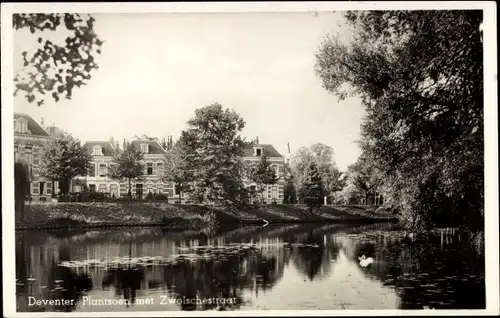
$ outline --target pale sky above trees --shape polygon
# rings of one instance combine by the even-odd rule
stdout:
[[[339,14],[325,12],[305,13],[253,13],[95,14],[95,31],[104,42],[101,55],[95,56],[100,68],[93,73],[88,85],[75,90],[72,100],[62,100],[57,104],[48,97],[42,107],[29,103],[21,96],[16,97],[14,111],[27,113],[39,121],[43,116],[45,125],[54,124],[68,131],[81,140],[106,140],[112,137],[119,140],[143,134],[159,137],[170,135],[177,139],[196,109],[217,102],[238,112],[247,122],[243,133],[249,140],[258,136],[261,143],[272,144],[283,154],[287,154],[287,141],[293,153],[301,147],[320,142],[333,147],[338,167],[343,170],[358,158],[360,151],[355,142],[359,137],[360,124],[364,111],[358,98],[340,102],[323,88],[321,82],[314,73],[315,53],[322,37],[329,32],[342,32],[342,36],[348,36]],[[26,50],[35,51],[38,44],[37,37],[25,30],[14,33],[14,55],[16,71],[22,70],[21,53]],[[64,42],[67,32],[58,32],[45,37]]]

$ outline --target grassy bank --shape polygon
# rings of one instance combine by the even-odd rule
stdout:
[[[126,203],[70,203],[36,204],[26,206],[24,220],[16,223],[16,229],[66,227],[74,228],[83,227],[140,226],[163,226],[180,229],[197,229],[222,225],[232,225],[278,223],[325,223],[394,221],[393,217],[388,212],[370,207],[350,206],[331,206],[323,207],[311,215],[306,207],[298,205],[266,205],[245,210],[241,210],[193,205],[158,203]]]

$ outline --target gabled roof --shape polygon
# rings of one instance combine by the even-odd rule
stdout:
[[[86,147],[90,154],[92,154],[95,146],[101,146],[103,156],[113,156],[116,150],[114,146],[108,141],[89,141],[84,144],[85,148]]]
[[[282,157],[282,155],[270,144],[250,144],[245,147],[244,152],[244,157],[255,157],[254,150],[254,148],[262,148],[266,153],[269,157]]]
[[[14,115],[14,120],[20,119],[21,118],[25,119],[27,123],[28,129],[31,133],[31,135],[45,137],[50,137],[50,135],[45,131],[43,127],[36,122],[32,117],[26,114],[16,113]]]
[[[147,154],[165,154],[167,151],[161,146],[157,140],[133,140],[132,143],[136,148],[136,149],[141,150],[140,145],[146,142],[149,146],[149,150]]]

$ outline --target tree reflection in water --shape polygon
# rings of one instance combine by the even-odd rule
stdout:
[[[200,258],[195,261],[181,258],[174,263],[164,267],[164,279],[170,293],[180,300],[198,297],[202,299],[233,299],[233,302],[224,304],[214,302],[197,305],[187,304],[181,305],[181,309],[186,310],[200,309],[204,310],[216,308],[222,310],[240,308],[243,303],[242,293],[243,289],[266,289],[275,284],[283,276],[283,263],[280,267],[275,256],[265,256],[259,251],[248,249],[237,253],[227,254],[210,258]]]
[[[355,240],[354,246],[353,257],[364,255],[375,258],[374,264],[362,270],[368,275],[380,281],[385,285],[394,287],[398,292],[401,298],[400,309],[421,309],[425,306],[440,309],[448,308],[463,309],[476,309],[485,308],[485,288],[484,279],[477,279],[478,273],[484,273],[484,254],[476,250],[471,241],[468,233],[453,232],[447,234],[447,242],[443,244],[443,236],[422,233],[418,235],[414,233],[397,235],[393,232],[392,237],[384,233]],[[447,230],[439,230],[443,232]]]
[[[404,309],[429,307],[440,308],[485,308],[484,273],[484,254],[477,254],[470,243],[468,236],[457,232],[411,235],[390,229],[378,230],[376,226],[353,227],[334,225],[315,227],[295,226],[268,228],[234,229],[227,235],[223,233],[214,238],[182,233],[162,233],[142,230],[128,236],[123,233],[97,232],[82,235],[68,234],[55,237],[47,233],[45,238],[38,233],[25,233],[17,235],[16,248],[17,307],[19,311],[74,311],[75,306],[64,306],[39,308],[27,305],[27,295],[43,299],[56,299],[62,297],[79,301],[83,294],[96,295],[92,288],[113,287],[116,298],[125,298],[133,305],[142,293],[164,293],[176,301],[180,310],[196,310],[253,308],[260,303],[259,292],[264,291],[269,295],[278,290],[296,293],[286,288],[273,288],[282,280],[294,277],[283,275],[289,265],[295,267],[305,280],[312,282],[318,286],[318,294],[338,293],[335,286],[323,284],[330,277],[339,277],[343,274],[333,270],[354,268],[365,277],[355,277],[362,281],[370,279],[391,288],[399,295],[399,307]],[[57,266],[64,261],[85,261],[91,259],[101,260],[102,265],[91,267],[67,267]],[[129,261],[133,258],[157,255],[164,261],[139,265]],[[192,299],[236,299],[230,303],[188,303],[183,300]],[[374,263],[365,268],[360,266],[357,258],[363,255],[374,258]],[[339,267],[334,266],[341,248],[348,261]],[[116,264],[105,260],[120,256],[123,262]],[[340,277],[348,286],[353,283],[348,277]],[[327,299],[318,306],[322,308],[330,304]],[[184,254],[183,248],[190,250]]]

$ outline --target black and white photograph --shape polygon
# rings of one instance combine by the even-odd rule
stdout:
[[[233,316],[422,314],[499,314],[496,3],[492,2],[303,2],[155,3],[2,3],[2,193],[4,317],[94,316]]]

